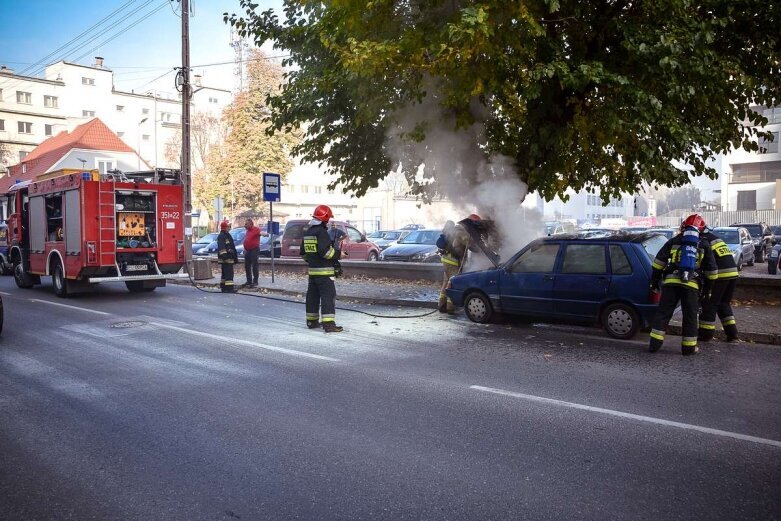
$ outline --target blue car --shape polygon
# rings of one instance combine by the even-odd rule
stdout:
[[[651,232],[638,233],[620,233],[602,237],[591,237],[575,234],[553,236],[535,240],[506,261],[489,270],[461,274],[451,278],[447,294],[457,306],[463,306],[468,317],[474,322],[483,323],[490,321],[495,313],[507,313],[541,319],[596,323],[600,323],[611,337],[623,339],[633,338],[641,326],[648,327],[658,304],[658,294],[649,290],[652,260],[667,240],[664,236]]]

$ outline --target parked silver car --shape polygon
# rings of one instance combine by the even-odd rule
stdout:
[[[411,230],[396,230],[392,231],[385,231],[382,237],[377,239],[373,239],[373,241],[380,249],[380,251],[383,251],[389,247],[396,244],[401,240],[411,233]]]
[[[712,230],[714,234],[720,237],[730,249],[732,253],[739,271],[742,270],[743,265],[753,266],[755,262],[755,249],[751,235],[747,229],[742,227],[720,227]]]

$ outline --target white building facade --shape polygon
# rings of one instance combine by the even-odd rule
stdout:
[[[177,134],[181,133],[181,101],[178,93],[154,91],[139,93],[116,90],[112,71],[104,66],[102,58],[96,58],[95,64],[88,66],[61,61],[45,67],[44,78],[17,75],[9,68],[0,68],[0,143],[9,153],[0,163],[0,175],[5,175],[8,166],[18,163],[32,149],[46,139],[64,130],[70,130],[95,117],[99,118],[129,146],[137,150],[142,158],[152,166],[169,167],[175,162],[165,160],[165,145]],[[217,116],[232,99],[230,91],[200,85],[200,78],[196,76],[193,91],[192,112],[212,112]]]
[[[544,217],[549,220],[575,220],[582,223],[600,224],[602,219],[627,219],[635,215],[635,196],[628,194],[624,194],[619,198],[610,198],[609,202],[604,206],[599,192],[591,193],[568,190],[569,199],[565,202],[556,197],[552,201],[544,203]]]

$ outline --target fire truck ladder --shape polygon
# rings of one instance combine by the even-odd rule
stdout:
[[[111,176],[111,182],[103,181],[99,182],[99,228],[101,265],[114,264],[118,275],[120,274],[116,259],[116,189],[116,179]],[[104,188],[110,185],[110,190]]]

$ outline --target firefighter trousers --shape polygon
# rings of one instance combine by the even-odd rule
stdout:
[[[733,297],[737,279],[734,278],[730,279],[721,279],[714,282],[711,293],[709,298],[702,303],[702,310],[699,320],[699,332],[698,336],[700,340],[711,340],[714,334],[716,325],[716,314],[720,318],[727,340],[736,340],[738,336],[735,318],[731,306],[731,301]]]
[[[443,262],[444,273],[443,277],[443,281],[440,292],[439,299],[438,308],[440,312],[454,313],[455,307],[451,299],[447,298],[446,291],[448,283],[450,278],[458,274],[460,270],[460,266],[446,263]]]
[[[336,292],[334,278],[330,276],[317,275],[317,276],[309,275],[308,286],[306,297],[306,321],[318,321],[322,316],[322,323],[335,322],[335,306]]]
[[[234,291],[234,264],[231,262],[221,262],[221,278],[220,287],[222,292],[227,292],[229,293]]]
[[[658,351],[663,343],[667,327],[678,304],[680,302],[682,310],[682,353],[687,354],[695,352],[697,343],[698,323],[698,305],[699,295],[697,290],[674,284],[663,285],[660,302],[651,324],[652,328],[650,335],[649,351],[654,352]]]

